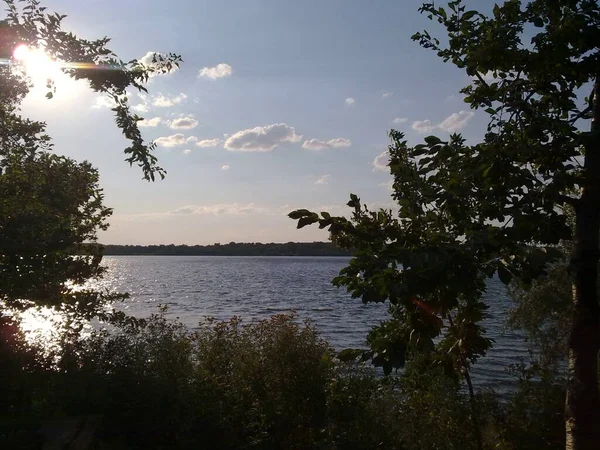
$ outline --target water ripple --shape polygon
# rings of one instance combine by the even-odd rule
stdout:
[[[132,296],[121,305],[128,313],[141,317],[156,311],[159,304],[168,304],[168,316],[177,317],[192,329],[208,315],[222,320],[237,315],[247,320],[264,318],[274,314],[295,310],[300,320],[310,318],[328,341],[337,349],[363,346],[369,329],[387,316],[387,306],[380,304],[363,305],[360,300],[352,299],[346,291],[332,286],[331,280],[348,261],[346,257],[217,257],[195,256],[114,256],[103,259],[107,269],[106,277],[98,283],[98,287],[120,292],[129,292]],[[495,340],[494,349],[478,363],[474,371],[474,380],[480,379],[479,384],[502,386],[510,380],[506,372],[507,365],[516,363],[528,355],[521,336],[505,329],[505,315],[509,304],[504,286],[497,280],[490,280],[485,300],[490,306],[485,324],[489,336]]]

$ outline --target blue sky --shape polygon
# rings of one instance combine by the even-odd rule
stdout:
[[[410,40],[412,34],[425,28],[441,37],[443,30],[417,12],[420,0],[376,1],[307,0],[300,2],[277,0],[160,0],[45,0],[47,8],[68,15],[64,26],[84,38],[112,37],[111,48],[124,60],[143,57],[149,52],[176,52],[186,61],[177,72],[151,79],[148,97],[131,96],[131,101],[147,121],[143,130],[146,140],[158,140],[157,157],[168,173],[166,180],[149,184],[141,180],[141,172],[123,162],[126,143],[116,126],[106,102],[75,81],[59,80],[56,98],[45,101],[42,89],[34,89],[24,103],[24,114],[47,122],[57,153],[92,162],[99,169],[106,205],[115,209],[109,230],[101,235],[101,242],[125,244],[244,242],[272,242],[326,240],[327,233],[314,229],[297,230],[286,214],[295,207],[343,213],[350,191],[359,195],[367,202],[381,205],[390,204],[388,176],[383,165],[390,127],[405,131],[409,142],[416,143],[429,133],[447,136],[450,131],[460,131],[469,139],[476,139],[484,132],[485,116],[471,113],[457,91],[470,81],[465,74]]]

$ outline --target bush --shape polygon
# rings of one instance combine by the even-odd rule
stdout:
[[[566,391],[566,385],[564,380],[542,377],[536,378],[520,377],[518,389],[505,406],[498,418],[500,424],[498,428],[505,444],[502,448],[513,450],[561,450],[565,448],[564,410]]]
[[[325,428],[326,412],[326,386],[334,374],[333,353],[310,324],[298,325],[293,316],[279,315],[267,320],[245,324],[236,317],[226,322],[209,321],[201,325],[198,331],[190,334],[183,325],[167,321],[164,315],[153,315],[147,322],[124,325],[111,332],[97,332],[90,338],[66,345],[53,386],[52,403],[63,415],[100,414],[103,418],[103,439],[111,442],[122,441],[132,448],[197,448],[210,442],[212,448],[309,448]]]
[[[44,356],[39,350],[18,345],[1,347],[4,370],[2,406],[3,420],[18,410],[20,419],[3,430],[4,448],[20,448],[14,443],[20,438],[21,448],[37,448],[35,441],[22,439],[48,418],[93,416],[102,418],[98,433],[97,448],[144,449],[200,448],[225,449],[313,449],[350,450],[370,448],[405,449],[475,449],[468,399],[458,382],[423,360],[412,361],[402,376],[381,377],[372,369],[362,365],[341,363],[310,323],[299,324],[294,315],[278,315],[269,319],[245,324],[238,317],[225,322],[208,320],[191,333],[181,324],[168,321],[161,312],[143,321],[117,315],[115,329],[94,332],[90,337],[65,336],[60,355]],[[554,449],[554,410],[562,398],[544,397],[545,387],[522,384],[523,388],[510,404],[502,406],[492,394],[480,394],[477,400],[486,447],[500,449],[537,448],[535,443],[544,440],[549,444],[538,448]],[[538,404],[544,406],[541,413],[534,412]]]

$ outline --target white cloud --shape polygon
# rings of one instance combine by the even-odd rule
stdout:
[[[388,151],[384,151],[376,157],[372,163],[374,170],[385,171],[387,172],[389,170],[388,166],[389,162],[389,155]]]
[[[426,133],[430,132],[436,128],[432,125],[430,120],[424,120],[422,121],[414,121],[412,125],[412,129],[420,133]]]
[[[163,120],[159,117],[155,117],[151,119],[149,119],[141,120],[137,122],[138,126],[141,127],[155,127],[159,125],[162,121]]]
[[[130,108],[137,112],[142,113],[147,113],[149,110],[148,105],[146,103],[142,103],[133,106]]]
[[[382,98],[387,98],[393,96],[393,92],[387,91],[383,91],[381,95],[382,95]]]
[[[232,67],[228,64],[222,63],[212,67],[206,67],[202,68],[199,72],[199,77],[205,77],[214,80],[221,78],[227,77],[232,75]]]
[[[312,139],[305,141],[301,147],[305,149],[318,151],[330,148],[327,142],[317,139]]]
[[[166,58],[166,55],[158,52],[147,52],[143,57],[138,60],[141,64],[151,69],[156,69],[160,66],[160,62],[159,62],[161,58]],[[172,73],[178,70],[177,66],[173,65],[169,71],[164,73],[156,72],[149,74],[150,78],[161,75],[167,75]]]
[[[283,123],[279,123],[261,127],[257,127],[236,132],[225,140],[224,147],[228,150],[232,151],[251,152],[266,152],[271,151],[281,144],[286,142],[295,143],[301,140],[302,136],[296,134],[295,128]]]
[[[146,53],[146,55],[141,58],[139,58],[139,62],[146,66],[152,66],[154,65],[153,61],[154,57],[160,55],[156,52],[150,52],[150,51]]]
[[[438,125],[438,128],[451,133],[463,128],[471,119],[474,115],[473,111],[460,111],[459,113],[455,113],[448,117]]]
[[[347,106],[351,106],[355,104],[356,102],[354,98],[350,97],[349,97],[345,99],[345,103]]]
[[[170,148],[190,143],[198,141],[197,138],[193,136],[186,138],[184,134],[179,133],[170,136],[164,137],[160,137],[155,140],[155,143],[159,146]]]
[[[165,108],[172,107],[181,103],[189,97],[183,93],[170,97],[160,93],[154,96],[150,96],[138,94],[140,100],[139,104],[130,106],[132,110],[138,113],[147,113],[152,106],[160,108]],[[93,108],[112,108],[116,105],[112,98],[105,96],[97,96]]]
[[[393,121],[394,124],[402,124],[407,122],[409,120],[406,118],[396,117],[398,118],[394,118]]]
[[[185,149],[184,151],[183,149],[183,154],[186,155],[188,155],[192,153],[192,150],[190,149]]]
[[[266,208],[257,206],[253,203],[245,204],[231,203],[233,204],[221,204],[206,206],[192,205],[188,205],[169,212],[170,215],[216,215],[237,215],[255,213],[262,213],[270,211]]]
[[[147,113],[149,110],[148,100],[148,96],[139,92],[138,91],[137,96],[141,103],[131,106],[131,109],[137,112],[142,113]]]
[[[203,148],[208,148],[217,147],[221,144],[221,140],[217,138],[213,139],[209,139],[201,140],[196,143],[197,146]]]
[[[117,105],[116,104],[113,99],[107,96],[103,95],[100,95],[95,98],[94,104],[92,107],[96,109],[103,108],[113,108]]]
[[[337,148],[341,148],[350,147],[352,144],[351,140],[343,138],[335,138],[327,141],[317,139],[313,139],[307,140],[303,143],[302,148],[310,150],[318,151],[328,149]]]
[[[330,175],[324,175],[320,177],[315,181],[315,185],[327,185]]]
[[[327,142],[328,145],[332,148],[343,148],[350,147],[352,144],[351,140],[343,138],[335,138],[328,141]]]
[[[437,129],[451,133],[455,132],[465,127],[475,114],[470,111],[460,111],[449,116],[440,123],[436,125],[433,125],[430,120],[418,121],[413,122],[412,129],[420,133],[427,133]]]
[[[382,187],[391,192],[393,192],[393,188],[394,180],[389,180],[389,181],[384,183],[380,183],[379,186]]]
[[[169,98],[160,93],[152,99],[152,105],[156,107],[171,107],[176,105],[187,99],[187,95],[183,93]]]
[[[182,117],[173,120],[169,122],[169,127],[172,129],[176,129],[189,130],[194,128],[198,126],[198,121],[191,116],[185,116],[187,117]]]
[[[221,170],[226,171],[230,169],[230,165],[226,164],[225,164],[221,166]]]

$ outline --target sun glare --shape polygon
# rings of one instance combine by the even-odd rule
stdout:
[[[27,56],[29,52],[29,49],[27,45],[23,44],[21,44],[14,50],[13,55],[14,59],[18,61],[24,61]]]
[[[17,46],[13,52],[13,58],[21,63],[24,67],[27,73],[34,81],[38,80],[42,80],[45,82],[48,78],[52,79],[61,73],[60,68],[60,64],[54,60],[42,50],[37,48],[32,48],[22,43],[21,45]]]

